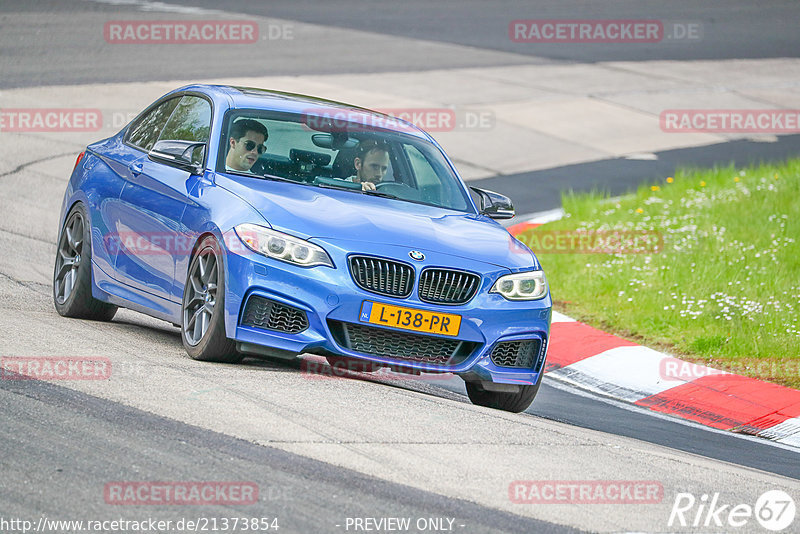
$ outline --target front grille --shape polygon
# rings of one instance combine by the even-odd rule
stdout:
[[[492,351],[491,355],[491,359],[494,364],[501,367],[509,367],[530,369],[535,367],[540,369],[540,356],[543,352],[542,340],[536,339],[534,340],[510,341],[498,343]]]
[[[309,326],[307,315],[304,311],[273,300],[258,296],[253,296],[248,300],[243,314],[242,325],[252,327],[295,334],[306,330]]]
[[[419,298],[423,301],[436,304],[462,304],[471,300],[477,291],[480,284],[480,277],[472,273],[447,269],[429,268],[423,271],[420,277],[419,288]]]
[[[358,286],[367,291],[384,295],[404,298],[410,296],[414,282],[414,270],[410,265],[381,258],[365,256],[351,256],[349,262],[351,275]]]
[[[334,321],[329,321],[329,325],[337,343],[352,351],[383,358],[439,365],[456,365],[464,361],[477,347],[479,343],[430,336],[385,329],[357,324]]]

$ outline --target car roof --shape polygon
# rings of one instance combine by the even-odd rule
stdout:
[[[351,122],[367,125],[384,124],[401,124],[402,132],[432,141],[428,134],[410,122],[365,108],[331,100],[301,94],[256,88],[225,85],[195,84],[179,88],[172,92],[197,91],[206,94],[218,103],[226,102],[228,109],[255,109],[341,117]],[[388,125],[387,129],[395,129]]]

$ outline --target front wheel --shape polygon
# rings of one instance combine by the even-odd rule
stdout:
[[[96,299],[92,296],[91,247],[91,234],[88,216],[84,204],[78,203],[70,211],[63,226],[58,243],[53,278],[53,296],[55,309],[61,316],[104,321],[111,321],[117,310],[117,306]]]
[[[202,240],[190,264],[182,301],[182,321],[181,328],[183,344],[189,356],[196,360],[229,363],[237,363],[244,357],[236,351],[234,342],[226,337],[224,319],[225,273],[221,254],[218,243],[213,237],[209,236]]]
[[[531,405],[537,394],[542,381],[541,376],[535,385],[521,385],[518,392],[514,393],[489,391],[481,387],[480,382],[465,382],[468,397],[473,404],[516,413],[524,412]]]

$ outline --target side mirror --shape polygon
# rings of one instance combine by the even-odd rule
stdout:
[[[202,149],[200,154],[199,161],[202,162],[205,154],[206,143],[198,142],[175,140],[163,140],[157,142],[149,152],[148,156],[151,160],[173,166],[189,172],[195,175],[199,175],[203,173],[202,163],[198,163],[196,158],[192,157],[198,148]]]
[[[469,187],[479,195],[480,199],[480,213],[494,219],[509,219],[515,216],[515,212],[511,200],[507,197],[501,194],[495,192],[474,187]]]

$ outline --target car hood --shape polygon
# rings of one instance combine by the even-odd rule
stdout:
[[[234,193],[258,210],[273,228],[304,238],[339,239],[389,245],[398,245],[422,251],[431,251],[480,261],[507,268],[514,271],[539,267],[532,252],[491,219],[482,216],[352,192],[295,184],[240,177],[235,180],[223,179],[221,174],[217,184]]]

